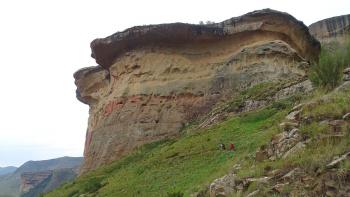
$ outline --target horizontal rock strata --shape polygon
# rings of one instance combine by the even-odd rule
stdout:
[[[314,23],[309,26],[310,32],[315,37],[322,42],[327,42],[325,43],[332,41],[337,40],[342,42],[350,34],[350,13],[349,15],[335,16],[337,17],[328,18]]]
[[[288,14],[267,9],[249,13],[245,15],[214,24],[206,25],[194,25],[178,23],[135,27],[117,33],[103,39],[96,39],[91,44],[92,54],[99,66],[81,69],[74,74],[77,91],[77,98],[90,106],[90,112],[85,148],[85,160],[82,170],[84,172],[118,159],[140,145],[166,138],[177,136],[185,123],[210,111],[218,102],[222,102],[248,87],[266,81],[299,79],[304,76],[309,62],[317,59],[320,49],[320,43],[312,37],[304,24]]]

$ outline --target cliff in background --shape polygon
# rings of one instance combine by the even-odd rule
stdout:
[[[35,197],[40,196],[40,194],[46,193],[60,186],[65,183],[72,181],[77,175],[78,173],[78,166],[76,166],[72,168],[60,168],[46,171],[34,172],[30,172],[22,173],[21,176],[21,184],[20,189],[21,193],[21,197]]]
[[[349,35],[350,31],[350,13],[349,15],[335,16],[337,17],[328,18],[314,23],[309,26],[310,32],[312,35],[316,37],[319,41],[327,43],[328,42],[335,40],[343,43],[345,38],[346,40],[346,36]]]
[[[71,180],[77,175],[78,169],[82,162],[83,158],[79,157],[63,157],[55,159],[38,161],[28,161],[18,168],[12,173],[7,174],[0,177],[0,196],[11,196],[16,197],[22,195],[28,197],[34,197],[39,196],[40,193],[50,191],[59,186],[63,183]]]
[[[180,131],[188,122],[198,119],[226,100],[235,97],[240,91],[263,82],[274,82],[288,81],[301,82],[305,75],[309,62],[317,60],[320,49],[320,43],[309,34],[308,28],[302,23],[287,13],[266,9],[256,11],[215,24],[205,25],[195,25],[178,23],[135,27],[117,33],[103,39],[96,39],[91,44],[92,54],[99,66],[80,69],[74,74],[75,82],[77,86],[77,98],[90,106],[88,126],[84,153],[85,159],[81,172],[86,172],[118,159],[142,144],[178,136]],[[249,109],[262,104],[251,103]]]

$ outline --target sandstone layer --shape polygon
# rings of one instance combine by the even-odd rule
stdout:
[[[314,23],[309,26],[310,32],[312,35],[316,37],[319,41],[327,43],[328,42],[336,40],[337,41],[343,42],[343,41],[350,33],[350,13],[349,15],[335,16],[337,17],[328,18]]]
[[[118,159],[140,145],[154,141],[177,136],[184,124],[210,111],[213,107],[226,100],[235,96],[239,91],[256,84],[267,81],[298,80],[304,76],[310,62],[318,59],[320,48],[319,42],[310,35],[308,29],[303,23],[286,13],[267,9],[256,11],[215,24],[205,25],[195,25],[178,23],[135,27],[117,33],[103,39],[96,39],[91,44],[92,54],[99,66],[84,68],[76,72],[74,76],[77,87],[77,98],[90,106],[89,117],[84,156],[85,160],[82,172],[94,169],[102,165]]]

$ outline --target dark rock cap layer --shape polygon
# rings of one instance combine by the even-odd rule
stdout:
[[[139,26],[133,27],[104,38],[96,39],[91,43],[92,57],[95,58],[97,63],[106,69],[110,67],[118,56],[125,52],[129,51],[142,46],[162,44],[171,46],[198,41],[207,40],[223,39],[230,36],[240,36],[240,34],[247,32],[256,32],[263,31],[283,34],[286,38],[286,42],[294,47],[299,52],[301,56],[309,61],[317,61],[320,48],[320,44],[309,32],[308,27],[287,13],[277,11],[269,9],[254,11],[241,16],[232,18],[219,23],[204,25],[177,23],[155,25]]]

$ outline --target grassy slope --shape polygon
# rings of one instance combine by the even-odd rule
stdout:
[[[179,192],[183,192],[186,196],[202,189],[214,179],[227,173],[228,171],[236,162],[253,156],[257,148],[268,141],[274,133],[278,132],[277,124],[286,114],[292,103],[286,100],[283,104],[274,105],[252,113],[248,113],[233,117],[223,122],[208,129],[204,129],[194,132],[185,132],[182,137],[176,140],[158,142],[144,146],[120,161],[118,161],[109,166],[78,178],[74,183],[68,184],[61,188],[47,195],[48,196],[78,196],[78,194],[91,193],[95,192],[100,196],[165,196],[169,193]],[[236,147],[236,151],[223,151],[218,149],[218,144],[223,143],[227,144],[233,142]]]
[[[326,124],[319,123],[325,120],[331,120],[342,119],[342,117],[345,113],[350,112],[350,86],[347,90],[336,92],[332,92],[328,93],[315,91],[311,98],[307,99],[309,103],[314,103],[305,108],[302,114],[303,118],[308,117],[311,121],[302,122],[300,128],[302,133],[308,136],[312,141],[305,149],[296,153],[285,159],[279,159],[275,161],[266,161],[257,163],[251,159],[241,161],[242,167],[237,176],[244,177],[254,177],[267,176],[266,168],[270,171],[278,169],[286,172],[297,167],[304,169],[308,174],[317,177],[319,173],[326,172],[326,165],[332,161],[335,157],[350,151],[350,126],[349,122],[342,126],[342,130],[345,134],[345,136],[338,138],[326,138],[322,139],[322,136],[333,134],[331,128]],[[261,192],[258,194],[263,196],[280,195],[275,194],[271,187],[267,187],[266,185],[260,185],[253,184],[247,189],[246,194],[259,188]],[[299,186],[286,187],[285,195],[292,193],[296,196],[305,196],[306,192],[312,191]],[[336,172],[341,180],[342,175],[350,172],[350,161],[348,160],[340,165]]]
[[[165,196],[169,193],[182,192],[186,196],[203,189],[213,180],[227,173],[235,163],[240,163],[242,168],[237,174],[241,177],[254,176],[256,177],[266,175],[266,169],[282,169],[286,170],[296,167],[300,167],[311,172],[321,169],[336,156],[350,150],[350,138],[349,134],[337,141],[331,140],[320,141],[316,140],[309,144],[305,150],[286,159],[281,159],[274,161],[255,162],[254,155],[257,148],[268,142],[273,134],[280,132],[277,125],[282,121],[294,102],[291,98],[271,105],[258,111],[247,113],[232,117],[225,121],[210,128],[198,130],[189,129],[185,130],[183,136],[179,139],[154,143],[143,146],[132,154],[108,166],[87,174],[51,193],[46,196],[78,196],[83,193],[89,196]],[[320,134],[329,132],[329,128],[317,123],[325,119],[340,119],[343,114],[350,111],[350,90],[341,92],[331,92],[328,96],[324,97],[325,92],[317,92],[307,98],[303,98],[303,102],[309,101],[316,102],[303,112],[303,117],[311,117],[312,122],[302,124],[301,131],[313,139],[317,139]],[[233,142],[236,146],[236,151],[222,151],[218,149],[218,144],[223,143],[227,144]],[[260,188],[264,195],[271,191],[268,187],[252,184],[246,193]],[[343,163],[338,171],[342,172],[350,170],[350,165],[348,161]],[[343,131],[349,131],[349,127],[345,127]]]
[[[46,195],[49,196],[78,196],[83,193],[87,196],[165,196],[169,193],[183,192],[185,196],[203,189],[213,180],[227,173],[235,163],[240,163],[242,168],[238,172],[238,176],[243,177],[252,176],[256,177],[266,175],[266,169],[279,169],[286,170],[297,167],[301,167],[311,173],[319,171],[336,156],[350,150],[349,123],[342,129],[348,134],[341,139],[319,140],[320,135],[329,133],[330,129],[327,125],[318,124],[323,120],[341,119],[343,114],[350,111],[350,90],[336,93],[329,93],[328,99],[323,99],[325,92],[315,93],[310,97],[304,98],[303,103],[310,100],[317,103],[306,109],[302,115],[313,120],[308,123],[302,123],[300,128],[302,133],[308,136],[313,140],[304,150],[286,159],[281,159],[274,161],[255,162],[253,155],[258,147],[269,142],[272,135],[279,132],[278,123],[283,120],[291,106],[293,101],[290,99],[283,102],[275,103],[264,109],[231,118],[207,129],[194,130],[189,128],[185,130],[183,135],[180,139],[158,142],[146,145],[137,150],[132,154],[119,161],[78,178],[74,181]],[[270,82],[253,87],[212,113],[220,113],[223,109],[227,111],[236,111],[246,99],[260,100],[275,94],[282,86]],[[350,63],[350,41],[345,48],[329,57],[335,61],[341,59],[345,66]],[[261,195],[271,196],[266,186],[252,184],[245,193],[258,189],[262,191]],[[222,151],[218,149],[218,144],[223,143],[227,144],[233,142],[236,146],[236,151]],[[341,172],[350,172],[350,161],[346,161],[337,169]],[[329,74],[328,67],[329,61],[324,68],[319,66],[324,73]],[[338,80],[341,76],[334,75]],[[321,60],[330,60],[325,57]]]

